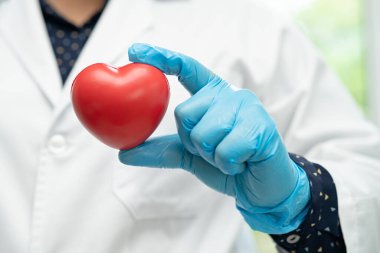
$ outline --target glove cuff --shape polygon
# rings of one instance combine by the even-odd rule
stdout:
[[[270,234],[284,234],[296,229],[303,221],[309,209],[310,199],[311,199],[309,182],[305,171],[293,162],[298,172],[298,177],[296,185],[291,195],[279,204],[273,207],[260,207],[252,205],[253,206],[243,208],[239,203],[243,202],[245,203],[249,203],[245,196],[237,191],[237,198],[243,201],[237,201],[236,206],[252,229],[264,232]]]

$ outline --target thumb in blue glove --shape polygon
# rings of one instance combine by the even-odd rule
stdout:
[[[215,190],[235,197],[238,209],[252,228],[268,233],[277,234],[286,233],[297,228],[302,221],[307,212],[307,205],[310,199],[309,185],[305,172],[296,165],[290,158],[273,121],[264,108],[255,94],[247,90],[240,90],[233,87],[192,58],[165,49],[142,44],[134,44],[129,51],[129,56],[131,61],[153,65],[169,75],[177,75],[181,83],[193,96],[178,106],[175,113],[178,135],[165,136],[150,140],[140,146],[130,150],[120,152],[119,157],[121,162],[130,165],[163,168],[181,168],[190,172],[199,178],[203,182]]]

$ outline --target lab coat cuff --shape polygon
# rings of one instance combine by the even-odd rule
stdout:
[[[325,249],[323,252],[345,252],[345,245],[340,225],[338,211],[338,202],[336,190],[334,182],[328,171],[318,164],[311,163],[301,156],[291,154],[292,160],[305,170],[309,180],[311,196],[311,201],[309,210],[304,220],[298,228],[285,234],[279,235],[271,235],[272,238],[278,245],[287,250],[295,250],[298,252],[316,252]]]

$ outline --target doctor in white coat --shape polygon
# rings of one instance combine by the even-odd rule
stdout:
[[[378,130],[366,120],[343,87],[301,35],[286,21],[260,3],[246,0],[232,1],[205,1],[113,0],[109,2],[63,86],[38,1],[18,0],[1,0],[0,5],[0,152],[0,252],[22,253],[111,252],[250,252],[249,245],[243,245],[244,222],[235,206],[235,200],[210,189],[192,175],[182,170],[158,170],[121,164],[118,159],[118,151],[108,148],[86,132],[75,117],[70,101],[70,85],[78,72],[93,62],[103,62],[117,66],[129,63],[128,48],[133,42],[142,41],[159,45],[191,55],[235,86],[252,90],[258,97],[274,121],[288,151],[304,156],[309,160],[321,164],[333,177],[337,190],[340,222],[348,252],[376,252],[380,247],[378,237],[380,233],[380,136]],[[177,132],[173,111],[190,96],[176,78],[169,78],[171,89],[171,100],[165,117],[154,136],[173,134]]]

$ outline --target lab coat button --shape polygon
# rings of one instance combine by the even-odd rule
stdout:
[[[49,141],[48,146],[49,151],[56,154],[61,152],[65,150],[66,146],[66,141],[64,137],[65,136],[59,135],[55,135],[51,137]]]
[[[289,235],[286,240],[287,242],[287,243],[291,244],[295,244],[295,243],[299,242],[300,238],[300,236],[296,234],[291,234],[293,235]]]

